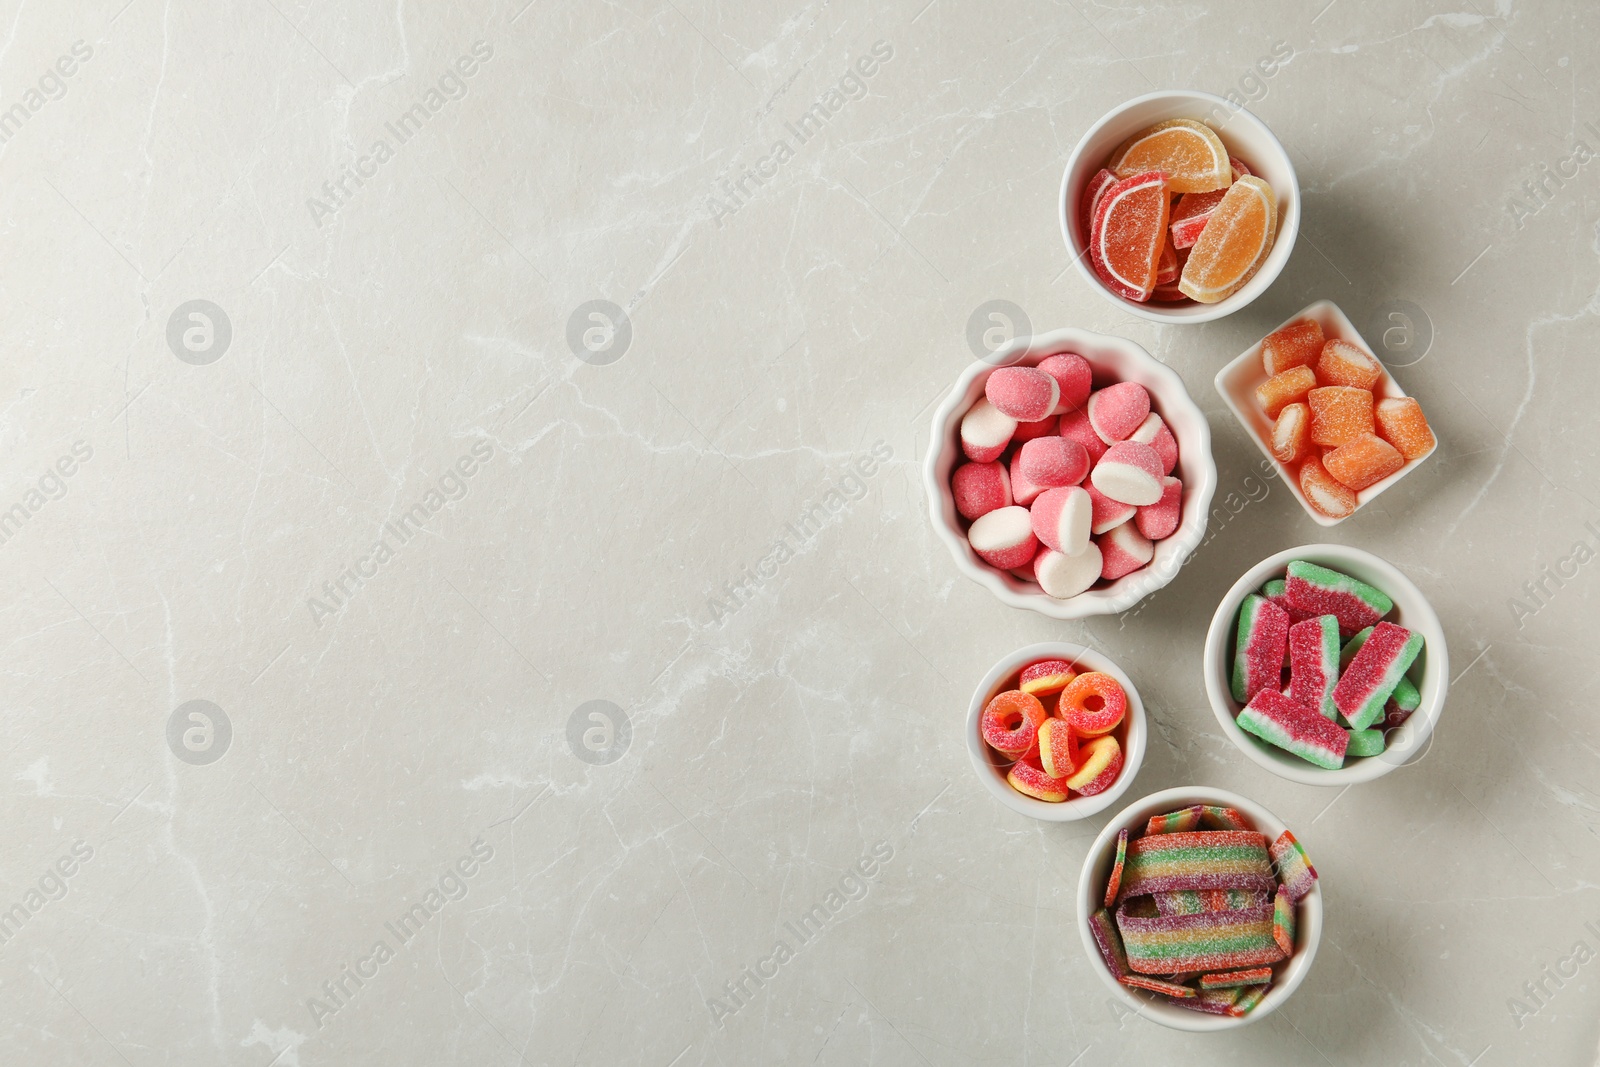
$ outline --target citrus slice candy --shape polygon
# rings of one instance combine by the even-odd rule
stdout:
[[[1090,233],[1100,197],[1108,187],[1116,182],[1117,178],[1109,170],[1101,169],[1090,180],[1083,193],[1081,205],[1081,220],[1082,230],[1086,240]]]
[[[1276,235],[1277,203],[1271,187],[1259,177],[1245,176],[1231,186],[1221,202],[1216,206],[1185,264],[1179,285],[1182,292],[1201,303],[1215,303],[1234,293],[1254,274],[1269,253]]]
[[[1211,191],[1228,187],[1233,180],[1229,154],[1217,134],[1201,122],[1189,119],[1172,119],[1155,125],[1133,136],[1114,153],[1108,167],[1119,179],[1159,169],[1167,174],[1171,191],[1182,193]]]
[[[1158,287],[1164,285],[1177,283],[1180,273],[1180,266],[1177,254],[1170,240],[1166,240],[1164,244],[1158,263],[1157,275],[1155,280]]]
[[[1091,233],[1090,248],[1094,270],[1108,288],[1132,301],[1146,302],[1155,286],[1160,258],[1165,247],[1169,204],[1169,192],[1164,172],[1152,171],[1131,176],[1108,187],[1100,196]]]

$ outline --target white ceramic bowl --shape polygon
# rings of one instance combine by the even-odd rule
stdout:
[[[1276,460],[1270,446],[1273,424],[1255,397],[1255,388],[1268,379],[1261,358],[1261,345],[1259,341],[1218,372],[1214,382],[1216,390],[1263,454],[1276,466],[1284,484],[1310,517],[1321,526],[1332,527],[1345,520],[1326,517],[1309,504],[1300,486],[1297,467],[1292,469]],[[1323,300],[1309,305],[1268,333],[1303,319],[1317,320],[1327,339],[1343,339],[1379,359],[1341,309],[1331,301]],[[1407,461],[1397,472],[1357,493],[1357,511],[1397,482],[1436,451],[1438,446],[1436,438],[1434,447],[1421,456]],[[1384,364],[1378,360],[1382,375],[1372,390],[1376,399],[1401,398],[1407,395]]]
[[[1068,159],[1059,193],[1058,214],[1064,240],[1079,272],[1090,285],[1120,309],[1149,320],[1174,323],[1197,323],[1217,319],[1245,307],[1272,284],[1290,258],[1298,233],[1301,206],[1298,178],[1286,150],[1263,122],[1247,110],[1239,108],[1217,95],[1196,91],[1160,91],[1132,99],[1105,115],[1082,137]],[[1135,303],[1108,289],[1096,275],[1087,252],[1089,235],[1083,231],[1079,208],[1086,185],[1124,141],[1152,125],[1175,117],[1204,121],[1216,131],[1231,155],[1240,159],[1272,187],[1280,208],[1274,245],[1259,270],[1236,292],[1213,305],[1190,302],[1179,304]]]
[[[1444,707],[1449,681],[1449,658],[1446,640],[1439,618],[1421,591],[1392,564],[1366,551],[1341,545],[1317,544],[1287,549],[1268,557],[1246,572],[1223,597],[1209,626],[1203,656],[1204,684],[1215,716],[1229,738],[1255,763],[1284,778],[1309,785],[1339,786],[1375,780],[1422,753]],[[1417,682],[1422,704],[1400,727],[1388,731],[1388,748],[1378,756],[1351,759],[1339,770],[1326,770],[1248,734],[1234,720],[1242,705],[1233,699],[1229,684],[1238,611],[1245,596],[1260,589],[1266,581],[1283,576],[1290,560],[1305,560],[1345,573],[1379,589],[1392,599],[1395,606],[1386,619],[1422,635],[1426,644],[1407,674]]]
[[[1289,998],[1308,974],[1319,945],[1323,922],[1320,879],[1297,905],[1295,951],[1288,961],[1276,966],[1273,986],[1257,1006],[1241,1017],[1208,1014],[1174,1006],[1160,995],[1123,986],[1104,964],[1089,927],[1089,919],[1103,904],[1103,894],[1113,864],[1117,837],[1122,828],[1141,832],[1151,816],[1168,813],[1195,804],[1232,807],[1247,817],[1271,842],[1288,827],[1266,809],[1237,794],[1209,787],[1192,786],[1168,789],[1140,799],[1114,816],[1089,848],[1078,886],[1078,927],[1092,967],[1116,1000],[1149,1020],[1174,1029],[1195,1032],[1213,1032],[1246,1026],[1271,1014]]]
[[[1207,420],[1189,396],[1179,376],[1128,339],[1073,329],[1063,329],[1015,339],[986,360],[971,363],[933,414],[931,442],[922,469],[934,530],[946,544],[961,571],[1010,606],[1030,609],[1059,620],[1123,612],[1147,595],[1169,583],[1202,540],[1217,479]],[[1179,446],[1179,461],[1174,473],[1185,485],[1180,525],[1173,535],[1157,543],[1151,564],[1110,584],[1062,601],[1051,597],[1036,584],[999,570],[982,561],[970,547],[950,489],[951,472],[964,458],[959,437],[961,417],[983,394],[989,372],[1009,364],[1035,365],[1050,354],[1076,351],[1092,366],[1097,388],[1119,380],[1141,383],[1151,394],[1152,407],[1169,426]]]
[[[974,769],[990,793],[1011,810],[1044,821],[1064,822],[1082,819],[1107,809],[1125,793],[1138,772],[1146,750],[1148,730],[1145,713],[1136,687],[1118,666],[1100,653],[1072,643],[1048,642],[1027,646],[1003,658],[987,673],[974,692],[966,724],[966,742]],[[1125,691],[1128,702],[1122,772],[1106,791],[1089,797],[1078,796],[1059,803],[1042,801],[1018,792],[1005,779],[1009,761],[1003,761],[980,736],[980,718],[983,708],[998,693],[1009,676],[1031,662],[1053,658],[1065,659],[1080,668],[1079,673],[1098,670],[1115,678]]]

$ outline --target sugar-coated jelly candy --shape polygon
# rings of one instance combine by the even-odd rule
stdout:
[[[1347,386],[1370,390],[1382,376],[1382,370],[1376,359],[1359,347],[1347,341],[1336,338],[1326,342],[1317,358],[1315,369],[1319,379],[1324,385]]]
[[[1149,392],[1137,382],[1121,382],[1092,393],[1088,398],[1085,408],[1091,426],[1107,445],[1125,440],[1141,427],[1150,414],[1151,406]]]
[[[1304,402],[1317,385],[1315,375],[1311,368],[1303,365],[1294,367],[1273,376],[1256,387],[1255,396],[1269,418],[1276,419],[1283,408],[1292,403]]]
[[[1381,590],[1350,575],[1303,560],[1292,560],[1286,567],[1286,595],[1292,609],[1304,611],[1312,615],[1332,614],[1338,621],[1341,637],[1351,638],[1365,628],[1373,626],[1395,607],[1392,599]]]
[[[1099,548],[1091,541],[1079,555],[1069,555],[1047,547],[1042,548],[1034,560],[1031,576],[1049,596],[1059,599],[1068,599],[1088,590],[1101,575],[1103,561]]]
[[[1334,720],[1338,712],[1332,700],[1332,693],[1339,677],[1340,639],[1338,620],[1332,615],[1322,615],[1293,624],[1288,630],[1288,648],[1291,668],[1289,697],[1305,706],[1315,709],[1327,719]]]
[[[1309,434],[1310,412],[1307,403],[1296,402],[1287,405],[1281,410],[1273,427],[1270,446],[1273,457],[1285,465],[1292,465],[1306,456],[1310,442]]]
[[[1038,365],[1038,369],[1057,379],[1059,390],[1058,407],[1065,413],[1082,407],[1092,390],[1092,369],[1085,358],[1077,353],[1065,352],[1045,357]]]
[[[1311,389],[1306,397],[1310,411],[1310,441],[1319,446],[1337,447],[1364,435],[1371,435],[1374,427],[1373,416],[1373,396],[1369,390],[1348,386],[1332,386]]]
[[[969,462],[957,468],[952,476],[952,494],[957,511],[964,519],[975,520],[987,513],[1012,504],[1010,481],[1005,466],[999,462],[977,463]]]
[[[1328,518],[1343,519],[1354,513],[1358,505],[1358,499],[1353,491],[1330,475],[1317,457],[1306,459],[1300,468],[1299,481],[1302,494],[1315,511]]]
[[[1406,460],[1392,445],[1372,433],[1366,433],[1353,439],[1325,454],[1322,461],[1329,474],[1346,486],[1358,492],[1400,470]]]
[[[1163,171],[1168,175],[1171,191],[1181,193],[1202,192],[1229,187],[1232,180],[1232,169],[1227,151],[1217,134],[1203,123],[1189,119],[1172,119],[1155,125],[1129,138],[1112,156],[1109,168],[1119,179],[1150,171]]]
[[[1389,622],[1379,622],[1342,675],[1333,693],[1334,703],[1355,731],[1366,730],[1382,717],[1385,703],[1423,648],[1424,641],[1421,635]]]
[[[985,398],[977,401],[963,416],[960,426],[960,437],[964,453],[968,459],[977,462],[989,462],[998,459],[1009,444],[1018,425],[1016,420],[1000,411]]]
[[[1327,770],[1342,768],[1348,745],[1348,733],[1318,713],[1268,687],[1258,692],[1236,718],[1239,728]]]
[[[1433,449],[1436,439],[1418,402],[1409,396],[1379,400],[1375,407],[1376,433],[1392,445],[1408,461],[1420,458]]]
[[[1026,507],[1013,505],[992,510],[975,520],[968,532],[968,540],[975,553],[987,563],[1003,570],[1024,567],[1033,561],[1039,544],[1032,530],[1030,513]]]
[[[985,706],[980,715],[980,734],[985,742],[1002,754],[1015,758],[1029,751],[1036,740],[1038,730],[1047,717],[1043,706],[1035,696],[1016,690],[1008,690],[996,695]]]
[[[1324,331],[1316,320],[1307,319],[1294,322],[1275,331],[1262,340],[1261,353],[1264,370],[1270,376],[1298,366],[1314,365],[1325,347]]]
[[[996,369],[990,373],[985,385],[985,398],[1003,414],[1017,421],[1040,421],[1052,414],[1060,397],[1059,386],[1055,378],[1035,367],[1009,366]]]
[[[1055,803],[1066,801],[1068,794],[1067,780],[1049,775],[1038,761],[1038,756],[1020,758],[1007,772],[1007,782],[1019,792],[1039,800]]]
[[[1155,281],[1157,287],[1176,284],[1179,278],[1180,266],[1178,256],[1169,239],[1164,245],[1158,263],[1157,273]]]
[[[1116,183],[1118,177],[1106,169],[1101,169],[1090,180],[1085,189],[1081,203],[1081,211],[1080,218],[1084,239],[1088,240],[1091,233],[1096,209],[1101,197],[1107,188]]]
[[[1090,423],[1086,407],[1081,407],[1061,415],[1059,423],[1059,435],[1077,442],[1085,448],[1092,462],[1097,462],[1109,447],[1098,434]]]
[[[1201,303],[1213,303],[1223,300],[1244,285],[1256,272],[1272,247],[1276,235],[1277,201],[1271,187],[1259,178],[1247,176],[1232,184],[1221,202],[1217,205],[1184,265],[1179,283],[1180,291]]]
[[[1277,605],[1255,594],[1246,595],[1239,612],[1231,684],[1232,696],[1240,703],[1249,702],[1260,690],[1277,686],[1285,657],[1290,623],[1288,613]]]
[[[1076,671],[1070,662],[1060,659],[1045,659],[1031,664],[1020,673],[1019,690],[1037,696],[1059,692],[1063,688],[1076,676]]]
[[[1090,236],[1091,259],[1096,273],[1109,289],[1130,300],[1140,302],[1148,300],[1155,283],[1162,251],[1165,246],[1169,205],[1166,176],[1161,170],[1132,174],[1109,187],[1100,198]]]

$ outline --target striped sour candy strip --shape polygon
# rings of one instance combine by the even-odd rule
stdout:
[[[1271,893],[1277,886],[1264,835],[1254,831],[1197,831],[1150,835],[1129,842],[1120,895],[1121,899],[1156,893],[1195,889],[1259,889]]]
[[[1142,917],[1132,914],[1126,903],[1119,908],[1116,918],[1129,968],[1139,974],[1171,974],[1178,971],[1239,969],[1279,962],[1287,956],[1275,937],[1274,906],[1267,904],[1241,909],[1182,916]],[[1282,893],[1278,897],[1293,911]]]

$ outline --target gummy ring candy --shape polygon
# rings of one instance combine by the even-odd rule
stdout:
[[[1062,692],[1058,700],[1058,715],[1065,720],[1084,737],[1094,737],[1109,733],[1123,720],[1127,705],[1126,695],[1117,680],[1102,672],[1087,672],[1076,677]]]
[[[1050,776],[1037,761],[1035,756],[1016,761],[1008,771],[1007,781],[1014,789],[1033,798],[1049,802],[1061,802],[1067,800],[1068,788],[1064,779]]]
[[[1120,746],[1115,737],[1107,735],[1089,739],[1080,749],[1080,761],[1078,770],[1065,780],[1068,787],[1084,796],[1095,795],[1110,787],[1116,779],[1123,766],[1123,756]]]
[[[1053,777],[1065,778],[1075,773],[1081,758],[1076,734],[1067,722],[1057,718],[1045,719],[1038,732],[1038,751],[1041,764],[1047,773]]]
[[[1015,690],[1000,693],[988,702],[980,717],[980,732],[985,742],[1003,754],[1015,758],[1027,753],[1034,745],[1039,727],[1047,717],[1043,706],[1034,695]]]
[[[1023,692],[1035,695],[1056,693],[1077,677],[1073,667],[1069,662],[1059,659],[1050,659],[1036,662],[1025,668],[1021,674],[1019,687]]]

